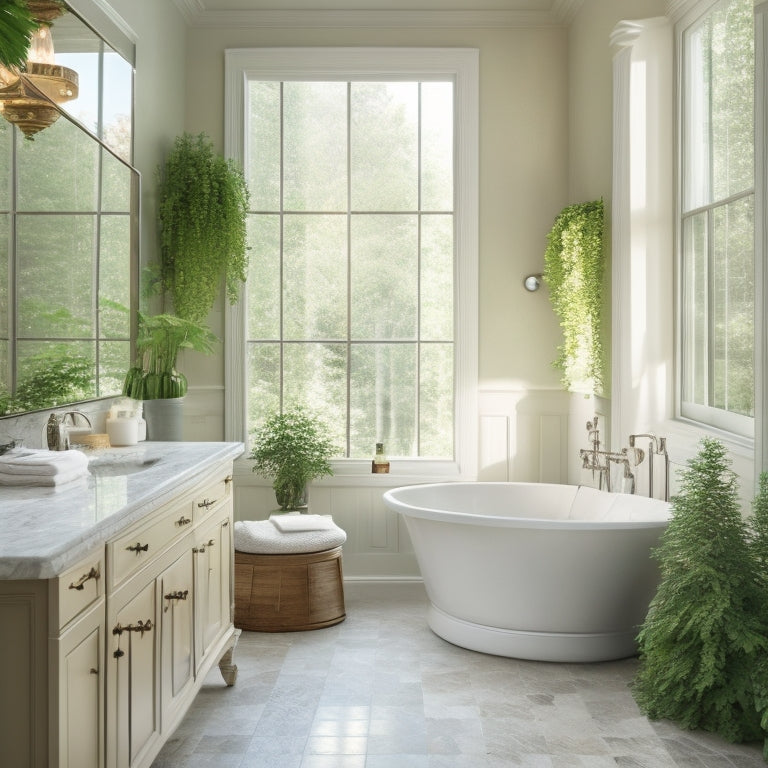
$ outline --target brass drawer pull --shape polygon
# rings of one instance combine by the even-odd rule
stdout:
[[[207,509],[217,503],[217,500],[210,500],[206,498],[197,504],[198,508],[203,508]]]
[[[136,625],[132,624],[123,627],[119,622],[113,629],[111,634],[121,636],[123,632],[136,632],[140,633],[140,637],[143,638],[144,633],[151,631],[153,627],[151,619],[149,619],[145,622],[139,620]],[[119,646],[119,640],[118,643],[118,647],[113,653],[113,657],[118,659],[125,655],[125,652]]]
[[[191,519],[182,516],[174,523],[178,526],[181,527],[185,525],[192,523]]]
[[[132,624],[123,627],[119,622],[113,629],[111,634],[120,636],[124,632],[139,632],[142,637],[145,632],[151,631],[153,627],[151,619],[149,619],[145,622],[139,620],[136,625]]]
[[[82,591],[86,582],[91,579],[97,579],[101,577],[99,571],[96,567],[92,567],[89,572],[80,577],[77,581],[70,584],[68,589],[72,589]]]
[[[141,545],[139,541],[135,545],[127,546],[126,549],[128,551],[132,551],[138,554],[142,551],[148,551],[148,544]]]
[[[169,600],[186,600],[188,595],[189,590],[182,591],[178,590],[164,595],[164,599]]]

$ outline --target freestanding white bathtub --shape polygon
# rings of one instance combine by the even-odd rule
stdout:
[[[450,642],[469,649],[503,656],[544,661],[591,662],[624,658],[636,654],[636,636],[659,582],[658,565],[650,556],[669,520],[670,504],[652,499],[576,486],[528,483],[442,483],[401,487],[384,493],[385,506],[404,515],[430,602],[427,620],[432,631]]]

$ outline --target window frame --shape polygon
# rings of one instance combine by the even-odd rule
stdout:
[[[704,0],[694,4],[679,18],[674,28],[675,50],[675,133],[674,146],[676,175],[675,184],[675,251],[674,255],[676,291],[675,332],[675,419],[718,434],[746,447],[752,445],[757,431],[756,425],[759,405],[759,373],[760,357],[758,353],[759,323],[761,318],[758,314],[760,287],[757,270],[760,258],[757,237],[759,212],[757,206],[759,197],[757,173],[759,148],[755,142],[755,178],[750,194],[743,192],[684,211],[685,163],[684,135],[687,93],[686,82],[687,63],[685,59],[685,35],[725,0]],[[685,304],[684,259],[684,225],[686,220],[698,212],[705,212],[709,221],[716,211],[736,199],[741,199],[749,195],[753,198],[755,231],[754,248],[755,287],[754,360],[755,382],[753,389],[754,415],[750,417],[710,406],[684,401],[684,374],[683,369],[686,352],[684,342],[684,318],[689,309]],[[756,50],[755,67],[755,96],[759,93]],[[756,137],[758,126],[756,121],[753,127]]]
[[[479,75],[479,51],[471,48],[361,48],[276,48],[228,49],[225,53],[225,155],[241,165],[247,153],[246,106],[247,82],[252,79],[274,80],[363,79],[367,77],[393,80],[452,80],[454,84],[455,129],[454,134],[455,261],[454,272],[455,309],[454,318],[454,441],[454,460],[406,459],[393,461],[392,471],[412,479],[447,478],[461,480],[475,479],[477,474],[478,256]],[[225,312],[225,438],[248,443],[246,405],[247,396],[245,354],[246,326],[246,302],[241,300]],[[335,475],[353,475],[358,483],[362,477],[371,478],[370,461],[355,459],[339,459],[333,462]],[[373,476],[376,485],[386,481],[386,476]]]

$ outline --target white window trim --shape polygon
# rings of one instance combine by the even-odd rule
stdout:
[[[478,461],[477,405],[478,356],[479,124],[479,53],[477,49],[459,48],[310,48],[274,48],[228,49],[225,53],[225,155],[242,166],[246,152],[245,108],[248,79],[315,80],[325,77],[434,80],[449,78],[455,82],[455,245],[456,249],[455,376],[455,461],[408,460],[392,462],[392,474],[408,475],[410,481],[440,477],[444,479],[476,480]],[[225,439],[247,442],[245,342],[246,334],[246,302],[241,300],[225,313]],[[371,476],[369,463],[352,460],[340,460],[334,463],[334,475],[351,475],[368,482]]]
[[[755,369],[756,373],[755,392],[755,478],[756,486],[761,471],[768,471],[768,321],[766,304],[768,297],[768,270],[763,263],[768,256],[768,224],[765,213],[768,202],[768,75],[765,70],[768,65],[768,2],[755,3],[755,73],[756,81],[755,104],[755,212],[755,284],[757,288],[755,302]]]
[[[651,322],[644,330],[645,349],[662,347],[664,352],[651,362],[634,339],[636,316],[632,305],[633,247],[645,247],[646,230],[635,233],[631,200],[632,178],[629,151],[630,133],[629,96],[632,49],[647,33],[659,35],[660,57],[656,80],[663,85],[672,81],[674,58],[669,53],[673,46],[673,25],[685,25],[693,14],[699,15],[717,0],[686,1],[665,17],[620,22],[613,31],[612,43],[618,48],[614,58],[614,169],[612,203],[613,298],[611,436],[612,445],[621,447],[632,432],[652,431],[667,438],[672,462],[683,465],[696,454],[701,437],[714,436],[722,441],[733,458],[746,470],[741,477],[749,483],[748,467],[754,459],[754,476],[768,467],[768,321],[765,308],[768,295],[768,270],[762,266],[768,252],[768,228],[764,216],[756,216],[755,264],[756,268],[756,342],[755,439],[746,438],[682,418],[676,404],[680,392],[675,350],[677,344],[676,313],[665,314],[663,300],[656,301],[657,312],[647,317]],[[646,168],[655,174],[656,193],[647,199],[656,206],[652,213],[669,231],[668,237],[657,241],[645,253],[655,255],[659,285],[675,289],[680,276],[671,269],[676,262],[674,213],[679,205],[671,170],[673,128],[677,114],[677,99],[670,99],[668,154]],[[760,138],[756,146],[755,211],[764,211],[768,194],[768,105],[765,63],[768,56],[768,2],[755,3],[756,55],[756,135]],[[647,382],[638,383],[637,372],[654,365],[658,375]],[[657,93],[648,100],[657,103],[668,97],[666,93]],[[660,195],[666,188],[673,197],[664,200]]]
[[[705,406],[683,400],[682,364],[683,356],[683,343],[681,314],[682,298],[682,263],[683,175],[684,171],[682,147],[683,105],[680,94],[686,93],[685,70],[683,59],[683,38],[686,32],[703,17],[712,11],[721,0],[702,0],[697,3],[690,5],[675,23],[675,81],[676,85],[675,106],[675,166],[676,170],[675,189],[675,250],[676,288],[678,308],[676,315],[676,336],[677,340],[676,357],[676,393],[675,398],[676,416],[680,421],[689,423],[706,433],[716,434],[725,441],[749,450],[753,447],[756,427],[755,418],[725,411],[711,406]],[[755,315],[755,346],[758,338],[759,315]],[[754,407],[757,415],[758,391],[755,384]],[[756,246],[754,256],[756,266],[758,261],[758,251]],[[759,218],[759,209],[755,206],[755,221]],[[757,354],[755,360],[756,380],[758,360]],[[755,282],[756,289],[760,282]]]

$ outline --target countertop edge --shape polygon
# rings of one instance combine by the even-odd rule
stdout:
[[[43,580],[56,578],[82,558],[127,528],[146,517],[176,496],[181,495],[192,489],[201,480],[201,473],[224,462],[233,461],[244,453],[243,443],[227,442],[187,444],[197,446],[204,445],[211,448],[211,454],[191,464],[180,473],[165,478],[153,487],[151,496],[145,495],[130,501],[119,511],[95,522],[76,536],[71,536],[62,542],[60,547],[41,556],[27,555],[17,557],[0,555],[0,580]],[[183,443],[178,447],[183,450]]]

